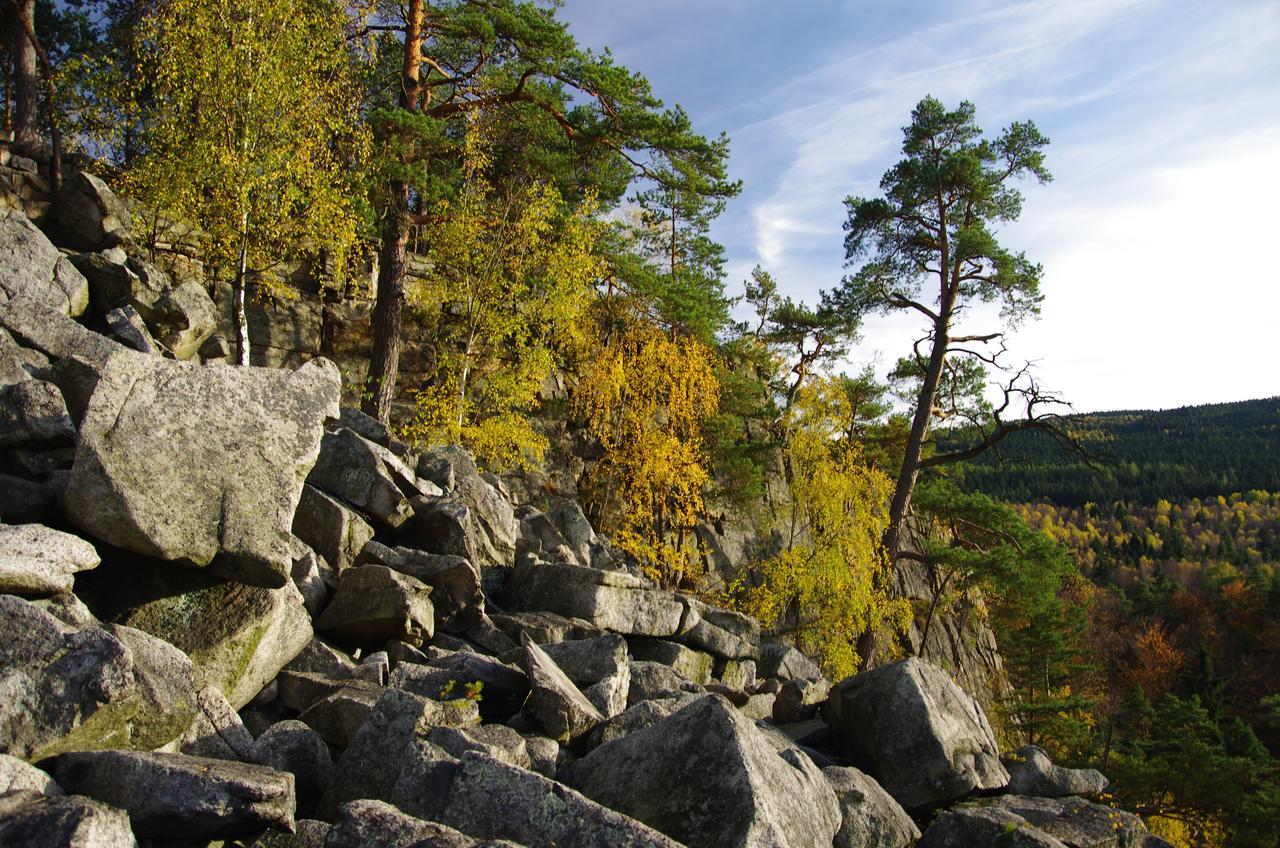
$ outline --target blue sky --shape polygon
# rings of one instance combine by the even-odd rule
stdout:
[[[620,62],[647,75],[664,101],[684,105],[701,131],[731,135],[733,175],[744,180],[744,192],[717,223],[714,235],[728,248],[730,291],[738,293],[753,264],[764,264],[791,295],[811,301],[843,274],[844,197],[875,194],[881,174],[899,158],[902,127],[919,98],[930,93],[950,105],[967,98],[977,105],[979,123],[993,134],[1013,120],[1032,119],[1051,140],[1047,162],[1056,179],[1049,186],[1027,185],[1023,220],[1002,229],[1003,242],[1046,266],[1044,318],[1021,328],[1008,343],[1013,358],[1036,361],[1041,380],[1082,410],[1165,407],[1280,395],[1280,1],[1268,0],[1035,0],[1020,2],[880,0],[778,3],[774,0],[567,0],[561,14],[581,44],[611,48]],[[851,364],[879,361],[882,370],[907,350],[920,329],[912,318],[875,318],[866,327]],[[994,314],[974,311],[964,326],[979,331],[999,323]]]

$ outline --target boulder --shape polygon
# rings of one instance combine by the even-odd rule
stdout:
[[[361,564],[375,564],[384,566],[417,579],[433,587],[432,597],[443,627],[451,632],[460,633],[475,625],[485,613],[485,600],[481,586],[481,573],[469,560],[459,556],[435,554],[404,547],[391,548],[376,542],[369,542],[362,550],[357,561]]]
[[[467,698],[469,690],[479,689],[479,712],[489,719],[504,719],[519,711],[529,693],[529,680],[524,671],[487,656],[465,652],[442,653],[431,660],[428,666],[404,663],[392,670],[389,682],[391,687],[414,693],[424,697],[441,700]]]
[[[0,797],[0,844],[10,848],[136,848],[137,843],[131,828],[129,815],[125,811],[82,796],[43,797],[29,792]]]
[[[823,678],[822,672],[815,663],[792,646],[778,643],[768,643],[762,647],[760,659],[757,665],[757,673],[764,678],[776,678],[786,680],[814,680]]]
[[[630,675],[628,699],[629,706],[648,700],[674,697],[684,693],[697,693],[703,690],[697,685],[685,680],[666,664],[637,660],[630,662]]]
[[[825,777],[802,752],[791,747],[784,750],[718,695],[699,699],[654,725],[598,747],[572,766],[572,784],[590,799],[642,821],[685,844],[718,848],[722,846],[830,846],[841,822],[838,800]]]
[[[478,751],[488,756],[513,766],[526,769],[532,766],[526,739],[515,730],[505,725],[495,724],[482,724],[477,726],[458,728],[440,726],[431,728],[426,740],[455,758],[461,758],[469,751]]]
[[[719,657],[731,660],[758,660],[761,654],[761,639],[759,622],[752,617],[739,613],[716,608],[695,600],[688,601],[698,614],[693,625],[677,635],[675,640],[696,649],[709,652]]]
[[[1058,840],[1069,848],[1138,848],[1148,834],[1139,816],[1111,807],[1092,803],[1080,798],[1039,798],[1011,795],[1005,795],[994,800],[990,808],[1013,814],[1039,830]]]
[[[21,291],[10,298],[4,309],[0,309],[0,324],[23,346],[53,359],[76,356],[89,363],[100,364],[114,353],[129,350],[109,338],[93,331],[29,292]]]
[[[916,848],[967,848],[971,846],[998,845],[1005,848],[1066,848],[1061,841],[1033,827],[1019,816],[1007,810],[989,807],[969,807],[943,811],[933,822],[918,842]]]
[[[313,637],[297,656],[284,667],[286,671],[308,672],[336,678],[350,677],[355,665],[354,661],[347,654],[319,637]]]
[[[603,630],[584,620],[570,618],[549,612],[532,611],[528,612],[491,612],[490,617],[494,624],[517,643],[522,633],[528,633],[533,640],[545,648],[548,644],[571,640],[578,640],[597,637],[604,634]]]
[[[205,342],[213,336],[218,326],[218,309],[202,284],[192,279],[166,290],[149,309],[144,304],[139,310],[156,339],[179,360],[189,360],[196,358]]]
[[[14,526],[0,525],[0,592],[31,596],[65,593],[71,592],[75,573],[96,568],[100,562],[97,552],[91,544],[76,536],[36,524]]]
[[[48,365],[47,357],[19,345],[7,330],[0,328],[0,385],[8,385],[29,379],[37,372]]]
[[[434,821],[442,821],[450,789],[457,773],[459,759],[433,742],[419,738],[409,744],[403,762],[388,800],[403,812],[416,817]]]
[[[0,595],[0,752],[29,760],[68,750],[105,747],[152,749],[176,739],[193,719],[194,682],[190,662],[176,649],[130,628],[93,626],[78,628],[67,625],[34,604],[9,595]]]
[[[475,844],[473,840],[449,827],[415,818],[401,812],[389,804],[375,800],[357,800],[342,805],[325,843],[325,848],[470,848]]]
[[[318,810],[320,802],[332,783],[334,772],[334,765],[330,752],[323,739],[302,721],[289,720],[274,724],[253,742],[245,760],[294,775],[298,816],[310,816]]]
[[[229,582],[192,569],[176,569],[163,563],[137,561],[100,568],[94,575],[100,585],[93,590],[101,595],[100,607],[109,616],[176,646],[192,658],[198,687],[213,686],[220,690],[236,710],[246,706],[312,639],[311,622],[300,594],[292,582],[275,589]]]
[[[0,305],[9,304],[4,311],[17,311],[17,301],[23,301],[28,312],[47,311],[73,317],[82,314],[89,304],[89,283],[61,254],[41,231],[22,212],[4,208],[0,213]]]
[[[75,171],[64,181],[56,198],[56,216],[58,228],[68,244],[81,249],[95,250],[116,244],[127,238],[132,221],[128,208],[100,178],[83,171]]]
[[[1105,791],[1110,781],[1095,769],[1069,769],[1054,765],[1045,751],[1037,746],[1023,746],[1008,760],[1014,763],[1010,768],[1010,778],[1007,790],[1010,794],[1054,798],[1073,796],[1096,796]]]
[[[669,667],[684,679],[694,683],[705,685],[712,681],[714,662],[712,656],[677,643],[659,639],[637,638],[630,641],[631,651],[636,660],[660,663]]]
[[[325,432],[318,457],[307,480],[308,484],[351,505],[385,526],[393,528],[401,526],[413,515],[413,509],[405,492],[396,478],[386,461],[387,451],[350,430],[341,428],[334,432]]]
[[[334,498],[309,485],[304,485],[292,523],[292,532],[340,573],[355,564],[357,555],[374,536],[373,528],[357,513]]]
[[[61,754],[41,764],[69,792],[87,796],[127,811],[136,835],[163,838],[213,838],[252,835],[272,825],[290,830],[294,829],[294,776],[261,766],[173,754],[113,751],[84,751]]]
[[[42,380],[30,379],[0,387],[0,447],[10,447],[32,443],[60,442],[69,443],[75,440],[76,431],[61,394],[56,386]]]
[[[421,644],[430,639],[434,631],[434,611],[429,597],[430,589],[417,579],[382,566],[368,565],[345,569],[332,600],[315,622],[316,629],[345,645],[368,647],[381,644],[393,638],[413,644]]]
[[[296,829],[294,833],[276,828],[269,829],[251,844],[251,848],[324,848],[328,836],[332,829],[332,825],[326,822],[308,819],[299,819],[296,823]]]
[[[304,479],[317,455],[324,417],[336,414],[340,380],[336,367],[325,360],[314,360],[293,373],[253,368],[205,367],[155,358],[122,349],[103,364],[79,428],[79,443],[63,506],[69,521],[95,537],[139,554],[199,567],[210,567],[221,575],[253,585],[279,587],[288,582],[291,574],[290,529]]]
[[[833,843],[833,848],[910,848],[922,835],[914,822],[894,799],[872,778],[855,768],[830,766],[822,770],[835,793],[842,813],[842,823]]]
[[[545,652],[525,635],[523,642],[525,652],[522,665],[529,679],[530,694],[524,708],[541,726],[549,737],[563,743],[567,743],[582,736],[604,720],[605,716],[592,704]]]
[[[13,792],[26,791],[49,796],[64,794],[62,790],[48,774],[18,758],[5,754],[0,754],[0,796]]]
[[[677,595],[656,589],[648,580],[621,572],[605,571],[563,563],[519,564],[514,570],[506,587],[504,598],[507,608],[518,611],[546,611],[570,617],[583,619],[598,627],[625,634],[670,637],[682,631],[689,608]]]
[[[178,743],[178,748],[181,753],[192,756],[237,761],[250,761],[254,740],[239,716],[218,688],[207,686],[196,693],[195,701],[197,708],[196,718]]]
[[[35,482],[5,474],[0,474],[0,521],[9,524],[25,524],[40,523],[49,519],[54,513],[58,497],[57,488],[46,483]]]
[[[485,839],[499,838],[530,846],[607,846],[614,848],[678,848],[678,843],[651,828],[620,813],[597,804],[568,787],[530,771],[505,763],[479,752],[468,752],[462,758],[450,790],[443,817],[445,822],[474,837]]]
[[[324,741],[334,748],[340,750],[349,747],[383,692],[378,687],[360,688],[352,685],[343,687],[315,702],[300,715],[299,719],[318,733]]]
[[[414,506],[416,514],[412,524],[405,528],[406,537],[413,541],[414,545],[436,553],[462,556],[481,568],[510,568],[514,562],[519,526],[510,502],[478,473],[472,458],[461,449],[452,446],[432,449],[418,459],[417,474],[432,481],[445,493],[444,497],[423,499]]]
[[[162,355],[162,349],[155,340],[142,318],[134,307],[127,304],[111,310],[106,314],[105,319],[111,336],[125,346],[145,354]]]
[[[590,686],[617,674],[628,665],[628,642],[616,633],[585,639],[575,639],[538,645],[569,678],[572,682],[580,687]],[[537,643],[537,639],[530,634],[528,638]]]
[[[283,670],[276,679],[277,692],[275,702],[278,708],[285,711],[295,713],[303,712],[319,701],[341,690],[358,690],[370,692],[379,697],[386,688],[373,682],[353,678],[346,674],[334,677],[319,673]]]
[[[855,764],[876,779],[908,811],[944,805],[977,790],[998,789],[1006,786],[1009,776],[1000,762],[995,736],[979,704],[956,685],[945,672],[916,657],[852,676],[831,689],[824,713],[841,747],[849,754]]]
[[[468,707],[437,702],[405,692],[393,690],[383,694],[338,761],[333,785],[324,805],[325,810],[332,811],[344,802],[356,799],[390,799],[401,771],[412,754],[412,743],[425,737],[433,725],[473,725],[479,721],[473,704]]]

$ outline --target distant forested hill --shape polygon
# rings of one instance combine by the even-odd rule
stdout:
[[[1267,399],[1188,407],[1165,411],[1119,411],[1067,416],[1068,429],[1091,451],[1106,458],[1101,468],[1092,468],[1041,432],[1016,433],[1002,444],[999,456],[990,452],[964,468],[962,486],[1009,502],[1049,502],[1063,506],[1122,501],[1152,505],[1160,499],[1206,498],[1253,490],[1280,491],[1280,396]],[[940,435],[940,451],[962,442],[959,436]]]

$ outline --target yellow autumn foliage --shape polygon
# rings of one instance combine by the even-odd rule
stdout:
[[[631,319],[584,359],[573,401],[573,412],[600,444],[603,454],[587,474],[584,490],[602,529],[611,532],[614,544],[637,558],[645,572],[664,586],[673,587],[696,578],[700,571],[700,560],[692,531],[705,512],[703,493],[710,479],[702,436],[702,423],[718,409],[719,391],[712,351],[695,339],[668,335],[642,320]]]

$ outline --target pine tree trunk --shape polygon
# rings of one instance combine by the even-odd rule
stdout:
[[[27,27],[34,24],[35,0],[18,0],[15,4],[6,3],[6,16],[9,20],[7,36],[9,41],[8,45],[13,67],[13,110],[14,150],[27,155],[39,152],[43,145],[39,127],[38,103],[39,99],[39,83],[37,69],[37,52],[27,33]]]

